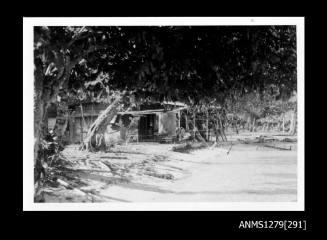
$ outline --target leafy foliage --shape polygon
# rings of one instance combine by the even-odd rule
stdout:
[[[254,88],[261,92],[267,84],[272,84],[285,87],[286,91],[291,92],[296,86],[296,50],[295,27],[289,26],[232,26],[202,27],[198,26],[182,27],[175,26],[153,27],[41,27],[35,29],[36,40],[35,47],[36,67],[46,66],[45,75],[54,77],[59,83],[64,71],[68,74],[67,88],[74,92],[80,90],[93,92],[101,92],[105,87],[116,90],[128,89],[136,91],[139,98],[151,96],[161,100],[169,100],[198,101],[205,96],[210,96],[222,101],[234,90],[240,90],[246,93]]]

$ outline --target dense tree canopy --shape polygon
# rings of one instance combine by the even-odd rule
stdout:
[[[221,100],[235,91],[242,93],[254,89],[261,91],[269,84],[274,84],[290,93],[296,86],[296,37],[295,26],[196,26],[188,27],[180,26],[146,27],[124,27],[35,27],[35,60],[36,70],[42,68],[46,78],[40,80],[44,84],[49,81],[52,90],[54,85],[65,90],[77,91],[81,89],[88,90],[92,92],[101,92],[106,87],[112,90],[118,90],[127,89],[135,91],[142,97],[152,96],[159,99],[180,100],[186,101],[190,99],[197,100],[208,96]]]

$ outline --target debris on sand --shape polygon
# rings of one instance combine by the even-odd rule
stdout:
[[[100,156],[100,159],[129,159],[126,157],[122,157],[116,156],[112,157],[114,156]]]
[[[295,138],[285,138],[271,137],[263,135],[258,136],[260,137],[248,138],[241,139],[239,138],[237,139],[238,141],[244,144],[250,144],[263,143],[280,142],[297,142],[297,139]]]
[[[233,144],[231,144],[231,145],[228,151],[227,152],[227,156],[229,154],[233,146]]]
[[[297,142],[297,139],[295,138],[285,138],[280,141],[284,142]]]
[[[146,175],[158,178],[167,179],[172,180],[170,179],[174,179],[174,176],[173,175],[169,173],[163,174],[151,171],[146,171],[145,174]]]
[[[59,184],[65,186],[63,187],[67,187],[70,185],[68,183],[60,179],[57,179],[57,181]]]
[[[106,153],[80,151],[77,147],[69,146],[63,151],[63,155],[69,164],[63,166],[59,166],[53,169],[52,179],[46,182],[35,201],[40,202],[96,202],[113,201],[104,197],[100,193],[102,189],[106,189],[114,185],[137,183],[142,183],[148,181],[154,181],[158,182],[177,179],[183,175],[182,169],[173,169],[168,165],[163,167],[162,163],[170,161],[170,156],[166,154],[170,150],[172,146],[159,144],[143,144],[145,145],[119,146]],[[202,147],[199,143],[197,148]]]
[[[192,151],[200,149],[207,148],[208,146],[208,144],[207,143],[199,142],[192,143],[190,142],[186,142],[188,143],[178,145],[173,147],[172,150],[172,151],[176,152],[185,153],[190,153]]]

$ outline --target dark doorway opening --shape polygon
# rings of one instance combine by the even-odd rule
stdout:
[[[151,141],[155,140],[155,133],[158,131],[156,125],[156,115],[154,114],[148,114],[140,117],[139,128],[139,141]]]

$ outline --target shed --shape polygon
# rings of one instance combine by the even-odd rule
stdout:
[[[180,116],[182,110],[187,109],[187,105],[177,102],[163,102],[159,104],[157,103],[142,105],[138,108],[143,110],[138,110],[122,112],[118,112],[107,127],[107,129],[104,135],[106,143],[110,144],[111,141],[124,140],[128,139],[131,141],[159,141],[163,137],[175,138],[177,134],[177,130],[181,125]],[[85,103],[76,108],[69,117],[69,135],[70,143],[80,143],[86,136],[87,132],[91,125],[107,106],[106,104],[94,103]],[[152,105],[154,109],[149,109]]]

